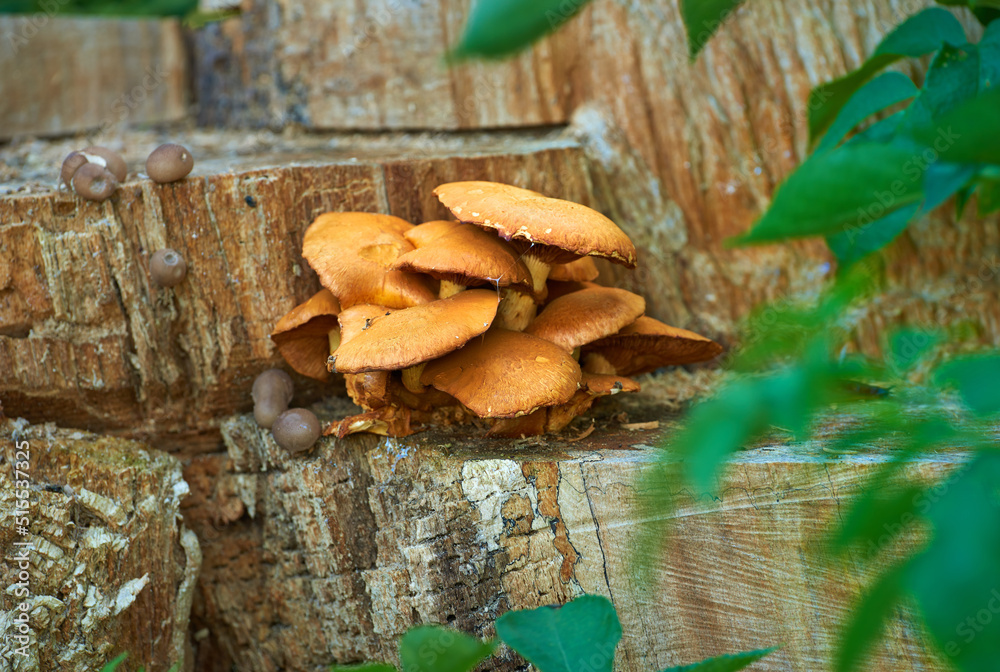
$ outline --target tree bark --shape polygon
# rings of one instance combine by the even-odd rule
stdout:
[[[628,432],[604,416],[596,433],[576,443],[559,436],[531,443],[473,438],[466,431],[426,433],[400,440],[353,437],[338,441],[324,439],[308,458],[290,458],[247,416],[235,416],[222,424],[228,454],[198,457],[185,470],[194,492],[187,511],[204,542],[206,560],[193,620],[211,631],[199,654],[199,669],[222,671],[234,662],[242,671],[319,670],[331,662],[397,661],[397,639],[412,625],[438,622],[484,637],[494,636],[493,621],[505,611],[563,602],[584,592],[608,596],[616,605],[625,633],[615,668],[624,672],[648,672],[718,654],[785,643],[785,647],[754,667],[761,670],[826,670],[841,626],[867,576],[826,566],[817,550],[845,501],[863,490],[886,453],[862,460],[838,459],[818,448],[767,445],[738,454],[721,480],[717,494],[675,490],[674,532],[655,560],[649,585],[636,578],[633,553],[644,524],[636,508],[637,476],[654,458],[659,432]],[[946,670],[930,656],[913,615],[893,620],[872,659],[872,670]],[[946,453],[914,462],[907,476],[917,482],[940,478],[960,462],[960,456]],[[516,670],[524,663],[508,651],[489,664],[489,669]],[[634,419],[670,418],[647,404],[629,412]],[[886,564],[903,551],[889,549]]]
[[[188,491],[178,460],[139,443],[11,420],[0,420],[0,452],[5,468],[0,469],[0,542],[5,550],[0,615],[4,633],[0,671],[97,670],[120,653],[128,651],[129,659],[119,670],[133,672],[143,665],[148,672],[164,672],[176,662],[182,670],[192,670],[188,629],[191,606],[201,562],[201,551],[195,534],[179,522],[180,501]],[[29,615],[22,629],[15,620],[22,612]],[[27,594],[20,594],[14,586],[23,582]],[[28,641],[16,641],[14,634],[25,635]]]

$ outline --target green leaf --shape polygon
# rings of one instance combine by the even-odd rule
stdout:
[[[781,647],[777,646],[768,648],[731,654],[726,654],[711,658],[691,665],[666,668],[663,672],[735,672],[742,669],[772,653]]]
[[[912,151],[905,148],[877,143],[854,143],[809,157],[778,189],[768,210],[749,232],[735,239],[736,244],[770,243],[796,237],[834,234],[853,226],[862,227],[891,213],[921,200],[923,196],[922,178],[925,167],[915,160]]]
[[[556,30],[585,7],[589,0],[477,0],[473,5],[462,36],[459,42],[445,58],[452,63],[473,58],[497,59],[511,55],[526,48],[547,34]]]
[[[512,611],[505,614],[496,621],[496,632],[504,642],[542,672],[612,672],[616,646],[622,635],[621,627],[613,605],[603,596],[584,595],[558,608],[544,607],[532,610]]]
[[[983,217],[998,211],[1000,211],[1000,179],[981,179],[978,184],[977,194],[978,202],[978,212],[979,216]]]
[[[950,660],[961,670],[968,672],[992,672],[1000,659],[1000,558],[1000,454],[993,444],[981,447],[969,466],[932,490],[937,498],[930,515],[933,531],[931,540],[925,551],[913,560],[906,585],[915,598],[929,632]]]
[[[1000,165],[1000,88],[994,87],[932,122],[926,123],[909,131],[912,137],[938,152],[942,160],[959,163],[990,163]]]
[[[409,629],[400,642],[400,661],[403,672],[468,672],[493,653],[497,642],[491,640],[485,642],[454,629],[437,626],[421,626]]]
[[[330,667],[330,672],[397,672],[396,667],[388,663],[374,662],[366,662],[364,663],[349,665],[334,665]]]
[[[742,4],[743,0],[681,0],[681,11],[688,39],[690,57],[692,62],[711,37],[733,12]]]
[[[921,207],[921,212],[926,213],[941,205],[949,198],[957,193],[970,182],[979,170],[978,166],[970,164],[957,164],[938,161],[929,166],[924,177],[925,200]]]
[[[1000,379],[1000,355],[980,355],[958,358],[950,361],[941,366],[936,373],[935,379],[938,384],[949,384],[955,387],[966,404],[976,413],[984,415],[1000,412],[1000,387],[997,383]]]
[[[907,328],[899,328],[891,334],[889,341],[888,365],[894,370],[896,374],[901,376],[913,368],[940,340],[941,333],[925,329]]]
[[[903,232],[920,209],[920,203],[913,203],[880,219],[849,228],[836,234],[827,237],[827,245],[837,258],[841,268],[849,266],[871,253],[883,248]]]
[[[967,41],[961,24],[949,11],[939,8],[929,8],[910,17],[885,37],[868,60],[858,69],[836,80],[816,87],[809,95],[809,128],[810,144],[814,143],[835,120],[840,110],[855,92],[876,73],[892,63],[905,57],[919,57],[937,50],[945,43],[960,45]]]
[[[980,66],[979,49],[973,45],[956,46],[944,45],[933,60],[929,69],[921,92],[917,99],[907,108],[905,117],[900,126],[900,131],[905,132],[910,128],[931,123],[967,100],[974,98],[979,92]]]
[[[854,93],[839,112],[837,116],[816,147],[814,152],[822,152],[836,147],[853,128],[872,115],[888,107],[918,95],[918,89],[909,78],[899,72],[889,72],[881,75],[866,84]]]
[[[122,662],[126,660],[128,656],[128,652],[123,652],[102,667],[101,672],[115,672]]]
[[[755,435],[765,430],[770,423],[768,410],[761,400],[753,379],[745,379],[728,386],[714,397],[700,403],[690,413],[684,432],[667,445],[684,460],[685,479],[701,492],[714,492],[716,488],[716,478],[720,467],[729,456],[742,448]],[[727,418],[727,422],[720,422],[719,418]]]
[[[904,580],[907,567],[905,563],[896,566],[884,573],[864,595],[856,606],[851,612],[850,619],[841,636],[835,656],[835,672],[849,672],[856,670],[873,643],[880,637],[886,622],[892,615],[904,592]]]
[[[876,556],[881,550],[889,545],[913,523],[918,519],[917,508],[924,488],[916,485],[905,486],[892,491],[882,487],[881,482],[875,481],[868,484],[871,488],[854,500],[846,517],[833,539],[832,550],[840,555],[852,547],[860,547],[869,558]]]

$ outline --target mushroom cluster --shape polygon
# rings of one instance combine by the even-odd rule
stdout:
[[[281,319],[271,336],[289,366],[304,375],[326,381],[333,371],[344,375],[349,395],[364,411],[328,426],[324,432],[342,437],[355,431],[404,436],[427,426],[471,422],[488,428],[489,436],[524,436],[559,431],[603,396],[640,389],[630,377],[665,366],[709,360],[721,352],[721,347],[709,339],[645,316],[645,299],[626,290],[597,285],[596,257],[634,269],[637,251],[628,237],[609,218],[585,206],[504,184],[475,181],[443,184],[433,192],[457,219],[414,225],[394,216],[365,213],[326,213],[317,218],[304,234],[303,256],[318,275],[324,289]]]

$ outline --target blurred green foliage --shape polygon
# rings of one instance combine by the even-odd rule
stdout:
[[[197,9],[198,0],[0,0],[0,14],[34,14],[38,13],[51,14],[149,17],[154,16],[185,16]]]
[[[456,630],[439,626],[420,626],[410,629],[400,641],[399,655],[403,672],[468,672],[488,660],[501,641],[532,664],[540,672],[613,672],[615,652],[622,635],[622,629],[613,604],[605,596],[583,595],[563,605],[545,606],[529,610],[515,610],[507,612],[496,621],[496,630],[499,640],[482,641]],[[718,656],[688,666],[667,668],[661,672],[737,672],[778,649],[772,648]],[[360,665],[334,665],[330,672],[395,672],[396,667],[385,663],[365,663]]]

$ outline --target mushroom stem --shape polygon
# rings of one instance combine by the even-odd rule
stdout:
[[[614,367],[602,354],[595,352],[588,352],[583,357],[582,369],[588,373],[597,374],[604,374],[613,375],[618,374]]]
[[[551,265],[530,254],[525,254],[522,258],[532,277],[534,296],[527,294],[510,290],[506,290],[497,312],[496,326],[514,331],[524,331],[535,317],[537,308],[535,300],[535,296],[541,296],[545,289],[548,276],[551,269]]]
[[[540,294],[544,289],[552,266],[532,254],[528,253],[523,256],[522,259],[529,271],[531,275],[533,283],[533,288],[536,294]]]
[[[424,392],[427,388],[427,386],[420,384],[420,378],[427,363],[422,363],[402,370],[402,381],[405,388],[411,392],[416,393]]]
[[[444,299],[464,291],[466,287],[446,279],[442,279],[440,282],[439,298]]]
[[[328,331],[329,352],[332,356],[339,347],[341,342],[341,334],[339,328],[335,328]]]
[[[494,325],[498,327],[514,331],[524,331],[534,318],[536,313],[536,305],[531,295],[505,287],[501,293],[502,297],[498,307]]]

